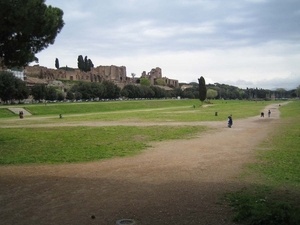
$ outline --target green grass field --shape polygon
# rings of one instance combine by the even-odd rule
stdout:
[[[112,127],[60,127],[59,124],[63,122],[77,123],[83,121],[93,122],[100,121],[126,121],[151,122],[166,122],[177,121],[182,122],[205,121],[217,121],[224,120],[225,124],[229,114],[233,114],[234,119],[243,118],[251,116],[258,115],[263,108],[272,102],[236,101],[213,101],[212,104],[206,104],[202,107],[199,100],[146,100],[142,101],[122,101],[100,102],[67,103],[43,104],[4,106],[0,106],[0,125],[5,126],[12,126],[11,128],[0,128],[0,164],[48,163],[82,162],[98,160],[115,157],[137,154],[148,146],[151,141],[164,140],[192,137],[205,130],[205,128],[200,126],[186,127],[177,127],[167,126],[158,128],[154,126],[145,128],[142,127],[136,128],[122,126]],[[17,115],[10,112],[7,107],[19,107],[22,106],[33,115],[27,116],[23,119],[19,119]],[[24,125],[35,125],[38,124],[58,124],[54,127],[28,128],[22,127]],[[136,136],[142,136],[143,138],[133,138]],[[58,115],[63,114],[62,120]],[[215,112],[218,112],[218,116],[215,116]],[[16,128],[12,127],[15,126],[22,126]]]
[[[126,126],[106,127],[60,127],[59,124],[63,122],[68,122],[75,123],[83,121],[89,122],[104,121],[130,121],[147,122],[194,121],[224,120],[225,124],[229,114],[233,114],[235,118],[241,118],[249,116],[257,115],[266,104],[261,102],[258,103],[246,101],[214,101],[213,104],[207,104],[202,107],[199,100],[147,100],[143,101],[123,101],[101,102],[67,103],[2,106],[0,108],[0,125],[5,126],[12,126],[11,128],[0,128],[0,164],[56,163],[93,161],[115,157],[126,156],[137,154],[149,146],[149,142],[192,137],[207,129],[202,126],[190,126],[182,127],[166,126],[157,128],[156,126],[148,127],[130,127]],[[23,119],[19,119],[17,115],[10,112],[7,107],[19,107],[22,106],[33,115],[27,116]],[[38,125],[57,124],[58,126],[54,127],[26,128],[22,125]],[[218,116],[215,116],[215,112],[218,112]],[[64,116],[60,119],[59,114]],[[16,128],[14,126],[22,126]]]
[[[113,120],[127,120],[132,118],[141,120],[174,121],[216,121],[224,120],[229,114],[233,114],[235,119],[248,117],[258,115],[263,108],[268,104],[273,102],[266,102],[244,101],[234,100],[224,101],[218,100],[211,102],[214,104],[205,104],[203,108],[199,100],[146,100],[142,101],[122,101],[100,102],[66,103],[39,104],[25,105],[19,105],[9,106],[10,107],[23,107],[33,115],[32,117],[47,117],[44,121],[52,119],[51,122],[55,122],[61,113],[65,120],[73,121],[86,120],[104,120],[108,121]],[[0,118],[2,123],[5,123],[5,120],[19,117],[9,111],[7,106],[0,106]],[[218,112],[218,117],[215,116],[215,112]]]

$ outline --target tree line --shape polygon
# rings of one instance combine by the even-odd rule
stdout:
[[[105,81],[101,83],[78,82],[72,85],[70,88],[62,90],[58,87],[43,84],[39,84],[32,87],[27,87],[25,82],[20,79],[15,77],[12,72],[0,71],[0,97],[3,102],[9,102],[13,100],[19,100],[27,99],[31,95],[36,101],[43,100],[47,100],[52,101],[56,100],[61,101],[66,100],[88,100],[97,98],[102,99],[114,99],[122,97],[134,99],[137,98],[176,98],[179,96],[182,98],[199,99],[202,101],[199,94],[199,83],[188,83],[190,87],[183,90],[179,87],[171,90],[165,90],[162,86],[152,85],[145,81],[142,81],[140,85],[129,84],[125,85],[122,89],[112,82],[108,81]],[[205,90],[206,94],[204,99],[269,99],[270,94],[274,94],[276,98],[288,98],[300,96],[300,84],[296,90],[287,91],[281,88],[275,91],[253,88],[242,89],[229,85],[216,83],[205,85]]]
[[[207,94],[206,98],[209,99],[250,99],[248,100],[255,99],[261,99],[266,100],[270,99],[273,94],[277,98],[291,98],[300,97],[300,85],[295,89],[288,91],[282,88],[279,88],[275,90],[271,90],[259,88],[250,88],[242,89],[231,85],[215,83],[216,84],[207,84],[206,86],[207,90],[206,94]],[[190,83],[180,83],[180,86],[184,85],[188,85],[191,87],[184,89],[184,96],[188,98],[199,98],[199,84],[195,82]]]
[[[112,82],[108,81],[105,81],[101,83],[96,83],[80,82],[74,85],[67,91],[66,95],[66,99],[70,100],[91,99],[99,98],[100,99],[116,99],[121,97],[124,98],[129,98],[133,99],[138,98],[160,98],[173,97],[178,96],[175,90],[171,92],[157,86],[136,85],[132,84],[125,85],[122,89]]]

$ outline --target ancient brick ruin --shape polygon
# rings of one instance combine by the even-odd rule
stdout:
[[[171,87],[178,87],[179,85],[178,80],[166,78],[167,77],[162,77],[162,72],[161,68],[157,67],[153,69],[148,73],[147,74],[144,70],[141,76],[141,78],[145,78],[149,79],[152,85],[154,85],[156,79],[164,79],[167,85]]]
[[[54,80],[70,80],[90,82],[97,82],[110,81],[122,88],[127,84],[139,84],[141,78],[145,78],[149,79],[151,84],[155,86],[155,79],[164,79],[167,85],[171,87],[178,87],[179,85],[178,80],[170,79],[162,76],[162,71],[158,66],[154,69],[147,73],[144,71],[139,78],[133,77],[127,77],[125,65],[120,67],[112,65],[110,66],[100,66],[93,68],[88,72],[84,72],[77,69],[65,68],[67,69],[49,69],[46,67],[39,66],[29,66],[25,68],[25,72],[28,80],[34,80],[29,78],[34,78],[50,82]]]

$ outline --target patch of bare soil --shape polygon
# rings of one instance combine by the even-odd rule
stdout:
[[[181,224],[192,225],[196,224],[217,225],[221,224],[228,225],[234,224],[230,221],[230,208],[219,199],[223,193],[240,189],[244,184],[237,178],[243,169],[244,164],[255,161],[253,149],[275,128],[279,117],[278,105],[270,105],[265,110],[271,109],[272,113],[271,117],[256,117],[240,120],[234,120],[233,128],[227,128],[226,122],[214,122],[198,123],[217,128],[204,133],[195,139],[168,141],[154,144],[152,148],[145,150],[142,154],[132,157],[128,157],[89,163],[53,165],[0,166],[0,224],[11,225],[53,224],[76,225],[101,224],[114,225],[119,219],[128,218],[135,220],[136,224],[144,225],[163,224]],[[102,122],[97,124],[82,123],[79,125],[107,126],[108,124]],[[125,123],[125,125],[154,125],[151,123],[147,124]]]

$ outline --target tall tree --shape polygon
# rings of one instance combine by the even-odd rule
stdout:
[[[88,59],[88,69],[87,67],[88,71],[91,71],[91,68],[94,68],[94,64],[92,63],[91,59]]]
[[[199,84],[199,99],[202,103],[203,105],[203,103],[206,98],[207,92],[205,82],[205,80],[202,75],[198,80]]]
[[[51,44],[53,44],[57,35],[62,29],[64,25],[63,16],[63,11],[58,8],[46,5],[44,0],[0,0],[0,13],[1,17],[0,22],[0,60],[1,66],[10,68],[16,66],[25,66],[34,61],[38,61],[35,55],[36,54],[46,48]]]
[[[94,67],[94,65],[90,59],[89,60],[87,56],[85,56],[84,60],[83,57],[84,56],[80,55],[78,57],[78,68],[82,71],[87,72],[92,70],[90,69]]]
[[[59,61],[57,57],[55,60],[55,66],[58,70],[59,68]]]
[[[77,61],[78,68],[83,71],[84,67],[84,63],[83,56],[81,55],[79,55]]]
[[[84,66],[83,71],[87,72],[88,71],[89,71],[88,59],[87,56],[85,56],[84,61]]]

